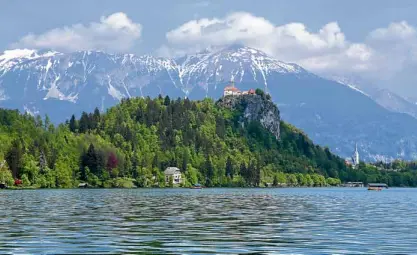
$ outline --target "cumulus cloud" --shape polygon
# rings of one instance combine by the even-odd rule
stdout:
[[[380,28],[376,29],[370,33],[370,38],[376,40],[401,40],[407,39],[415,37],[416,33],[415,29],[406,22],[402,20],[402,22],[395,23],[391,23],[387,28]]]
[[[101,17],[100,22],[93,22],[87,25],[81,24],[77,24],[67,27],[53,29],[42,34],[29,34],[20,39],[13,47],[30,48],[45,48],[64,51],[91,50],[102,50],[114,52],[121,52],[131,50],[137,43],[141,36],[142,27],[141,24],[135,23],[123,12],[118,12],[110,15]]]
[[[417,59],[417,31],[405,21],[391,24],[384,28],[380,28],[370,31],[369,35],[361,42],[352,42],[347,39],[337,22],[330,22],[317,31],[311,31],[303,23],[292,23],[281,25],[277,25],[266,19],[244,12],[236,12],[221,18],[205,18],[192,20],[170,31],[165,35],[169,44],[160,49],[162,53],[171,55],[189,53],[204,49],[209,46],[221,46],[236,43],[260,49],[282,61],[298,63],[310,70],[324,74],[359,74],[369,77],[387,78],[392,75],[413,59]]]

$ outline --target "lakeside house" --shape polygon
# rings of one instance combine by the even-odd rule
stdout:
[[[181,184],[182,182],[182,178],[180,169],[176,167],[169,167],[164,171],[165,177],[165,181],[168,185],[171,179],[172,181],[172,183],[175,184]]]
[[[249,95],[255,95],[256,93],[257,92],[253,89],[251,89],[247,91],[241,91],[236,87],[235,86],[234,82],[231,82],[231,84],[225,87],[224,90],[223,96],[232,96]]]

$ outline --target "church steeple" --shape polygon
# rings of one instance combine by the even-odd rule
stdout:
[[[355,151],[352,158],[352,165],[354,168],[358,165],[360,161],[359,154],[358,150],[357,143],[355,143]]]

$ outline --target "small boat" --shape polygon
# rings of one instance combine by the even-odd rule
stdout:
[[[80,183],[78,186],[78,188],[88,188],[89,187],[88,183]]]
[[[196,184],[192,186],[191,189],[202,189],[203,188],[200,184]]]
[[[388,185],[384,183],[369,183],[368,186],[368,190],[379,191],[381,191],[383,189],[388,189]]]
[[[0,183],[0,189],[7,189],[8,188],[6,184],[7,183]]]

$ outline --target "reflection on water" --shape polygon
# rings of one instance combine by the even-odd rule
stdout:
[[[0,192],[0,254],[208,254],[243,254],[247,253],[268,254],[411,254],[416,252],[417,236],[417,189],[391,189],[380,192],[369,192],[364,189],[214,189],[192,190],[182,189],[84,190],[28,190]]]

